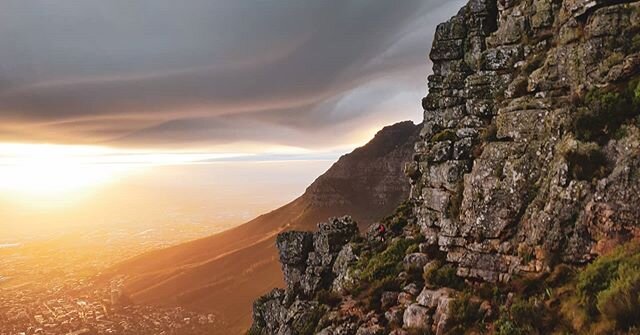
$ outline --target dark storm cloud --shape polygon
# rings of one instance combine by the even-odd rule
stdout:
[[[0,6],[0,139],[33,140],[51,139],[65,141],[150,144],[193,143],[204,145],[246,140],[308,145],[325,137],[336,137],[325,131],[351,128],[357,120],[389,119],[381,105],[389,109],[415,107],[410,110],[393,110],[397,120],[418,115],[418,99],[424,92],[424,79],[427,73],[426,56],[436,24],[450,16],[463,1],[430,0],[323,0],[313,1],[109,0],[4,0]],[[400,96],[412,99],[411,104],[385,105],[384,101]],[[311,132],[316,135],[302,141],[302,136]]]

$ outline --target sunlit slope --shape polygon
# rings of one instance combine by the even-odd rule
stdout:
[[[134,302],[178,305],[210,311],[220,316],[228,326],[226,330],[229,334],[241,332],[249,326],[251,319],[251,304],[256,297],[283,283],[275,246],[275,236],[281,231],[291,229],[312,230],[318,222],[332,216],[351,215],[359,221],[362,227],[388,214],[408,196],[409,184],[403,173],[403,165],[413,157],[413,147],[419,128],[409,122],[403,122],[383,129],[366,145],[343,157],[313,183],[302,196],[288,204],[238,227],[213,236],[193,241],[169,248],[150,252],[123,262],[110,270],[106,277],[119,274],[128,275],[127,289]]]

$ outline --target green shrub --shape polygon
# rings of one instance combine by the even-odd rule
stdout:
[[[432,142],[451,141],[455,141],[457,140],[457,136],[455,131],[451,129],[446,129],[432,136],[433,137],[429,140]]]
[[[597,304],[597,295],[608,288],[611,282],[616,278],[620,262],[624,254],[619,249],[608,255],[602,256],[579,273],[576,287],[578,296],[581,302],[592,316],[597,313],[596,302]]]
[[[402,261],[406,254],[406,250],[413,245],[417,243],[416,241],[407,239],[397,239],[389,244],[385,250],[380,253],[375,254],[368,258],[361,257],[361,258],[356,265],[356,268],[361,269],[359,279],[367,282],[371,282],[385,278],[397,276],[402,269]]]
[[[447,287],[456,289],[460,289],[464,288],[464,280],[456,274],[456,269],[454,265],[448,264],[444,264],[439,261],[424,272],[424,278],[425,282],[433,286],[440,287]]]
[[[511,319],[517,324],[525,327],[532,328],[542,325],[543,321],[543,316],[544,310],[541,303],[534,302],[530,300],[518,299],[513,302],[510,308],[510,315]]]
[[[631,243],[617,248],[609,254],[600,257],[593,263],[588,266],[578,275],[576,287],[578,297],[589,315],[593,319],[599,315],[615,322],[618,327],[626,329],[630,327],[640,325],[640,312],[637,307],[640,300],[640,246],[636,243]]]
[[[451,310],[451,323],[453,326],[449,334],[463,334],[468,330],[477,326],[483,317],[480,311],[480,304],[479,300],[475,299],[468,293],[464,293],[452,301],[450,306]]]
[[[529,275],[517,276],[515,277],[510,284],[510,286],[514,292],[521,296],[528,297],[544,292],[545,287],[543,277],[531,274],[527,274]]]
[[[545,325],[545,310],[543,304],[534,300],[528,299],[516,299],[512,304],[508,310],[501,313],[501,317],[496,323],[496,334],[501,335],[513,335],[528,334],[543,333],[543,329]]]
[[[600,143],[605,143],[618,133],[618,129],[628,120],[633,118],[640,114],[640,81],[636,80],[632,80],[625,87],[619,88],[614,87],[602,88],[596,88],[587,93],[584,100],[584,105],[586,108],[579,110],[574,123],[574,132],[577,138],[583,141],[596,141]]]
[[[400,291],[400,284],[395,277],[386,277],[372,282],[364,293],[364,303],[365,307],[369,310],[374,310],[379,311],[381,307],[381,303],[382,293],[386,291]]]
[[[413,215],[413,207],[410,201],[406,201],[398,206],[393,214],[383,219],[382,223],[386,224],[390,231],[396,235],[401,234],[403,230],[408,224],[410,219]]]
[[[550,287],[554,287],[558,286],[563,285],[571,281],[575,277],[576,273],[574,269],[570,266],[565,264],[558,264],[549,275],[545,280],[545,285]]]
[[[640,325],[640,269],[637,264],[633,266],[629,264],[622,264],[618,271],[618,278],[612,281],[609,287],[605,290],[599,293],[597,297],[597,309],[607,318],[615,321],[617,326],[623,329],[627,329],[633,326]]]
[[[495,326],[496,330],[496,335],[524,335],[529,334],[528,330],[519,327],[513,322],[507,318],[502,318],[497,321]]]
[[[501,293],[500,288],[497,284],[485,282],[482,282],[476,289],[475,291],[478,296],[483,299],[496,302],[503,297]]]

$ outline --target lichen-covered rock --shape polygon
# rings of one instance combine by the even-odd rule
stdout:
[[[279,250],[280,258],[287,287],[292,292],[310,297],[320,289],[330,289],[334,283],[335,277],[340,278],[333,288],[341,292],[351,279],[346,268],[356,259],[351,249],[343,247],[359,236],[357,224],[349,217],[341,218],[332,218],[328,222],[318,224],[318,231],[314,233],[289,231],[279,234],[276,244]],[[339,263],[335,263],[339,257]]]
[[[352,265],[357,261],[357,257],[351,244],[346,244],[337,255],[332,269],[335,276],[332,286],[332,290],[339,293],[345,293],[348,288],[354,285],[356,280],[351,271]]]
[[[405,311],[403,317],[403,327],[407,329],[421,329],[426,330],[431,328],[432,324],[432,319],[431,314],[427,308],[422,306],[418,304],[411,304]]]
[[[498,1],[472,0],[449,21],[438,26],[431,55],[434,74],[428,77],[429,94],[423,99],[424,121],[420,139],[416,144],[416,159],[412,173],[412,199],[417,205],[414,213],[426,239],[424,251],[435,245],[446,254],[446,259],[458,266],[457,275],[489,281],[507,281],[516,273],[545,271],[551,261],[543,256],[551,254],[565,262],[578,263],[587,261],[616,243],[628,239],[637,233],[639,210],[627,207],[640,201],[640,176],[630,174],[640,159],[633,151],[637,142],[637,125],[629,123],[623,145],[611,137],[599,145],[613,169],[593,180],[581,180],[570,175],[573,163],[568,162],[569,143],[577,143],[575,124],[581,109],[590,109],[578,100],[592,89],[619,87],[640,74],[640,45],[632,43],[640,27],[640,3],[631,1],[579,0]],[[538,250],[533,253],[522,250]]]
[[[387,291],[382,293],[380,301],[382,310],[383,309],[387,309],[397,304],[397,300],[398,298],[399,292],[395,292]]]
[[[282,264],[295,265],[302,264],[306,261],[308,254],[312,249],[313,245],[313,234],[309,232],[302,232],[288,231],[290,232],[285,232],[278,235],[276,243],[279,253],[280,260]]]
[[[406,269],[421,269],[430,261],[430,257],[426,254],[422,253],[410,253],[412,254],[408,254],[404,257],[403,264],[405,268]]]
[[[285,282],[289,288],[298,285],[302,279],[306,266],[306,262],[309,254],[313,248],[313,234],[308,232],[297,232],[291,231],[289,232],[285,232],[277,236],[276,244],[279,251],[279,255],[283,270]]]
[[[386,311],[384,315],[386,320],[387,320],[387,323],[393,326],[402,326],[403,322],[404,309],[401,307],[392,307]]]
[[[452,317],[452,310],[451,306],[454,298],[450,296],[445,297],[441,297],[438,302],[436,309],[433,316],[433,327],[436,335],[442,335],[446,334],[450,327],[450,321]]]
[[[358,328],[357,325],[351,322],[345,322],[337,326],[331,326],[324,329],[320,331],[317,335],[355,335]]]
[[[253,316],[254,323],[252,326],[253,333],[268,335],[275,334],[279,335],[300,334],[307,334],[314,329],[319,319],[322,307],[316,301],[306,301],[300,300],[290,301],[291,299],[284,290],[276,289],[262,297],[254,303]]]
[[[448,288],[442,288],[434,290],[424,288],[423,290],[416,299],[419,304],[423,306],[431,308],[435,308],[447,301],[453,296],[454,291]]]
[[[348,247],[349,242],[355,240],[359,235],[357,224],[350,217],[332,218],[327,222],[318,224],[318,231],[314,233],[290,231],[279,234],[276,240],[287,290],[275,290],[259,299],[254,305],[253,319],[254,323],[252,329],[261,334],[307,334],[315,328],[324,308],[317,301],[313,300],[315,294],[321,290],[330,290],[334,285],[334,279],[339,278],[343,283],[346,279],[347,269],[355,259],[352,249]]]
[[[401,292],[398,296],[398,305],[405,307],[414,302],[415,296],[409,293],[405,292]]]

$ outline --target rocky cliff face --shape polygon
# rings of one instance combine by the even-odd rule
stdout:
[[[542,0],[536,1],[505,1],[472,1],[449,21],[439,25],[431,53],[434,74],[429,77],[429,95],[423,100],[425,124],[416,148],[416,161],[411,168],[413,184],[412,198],[418,203],[416,213],[423,233],[447,253],[447,260],[458,264],[458,275],[490,281],[507,281],[513,273],[543,271],[559,259],[573,263],[587,262],[609,245],[631,237],[636,231],[640,216],[636,205],[640,198],[638,125],[607,124],[617,115],[605,115],[598,119],[595,114],[622,112],[596,110],[595,101],[585,102],[597,89],[617,91],[614,87],[627,84],[640,69],[640,3],[629,1]],[[603,136],[584,136],[586,131],[600,131]],[[625,136],[616,136],[615,131],[625,132]],[[576,171],[580,166],[593,171]]]
[[[287,280],[287,289],[275,291],[255,304],[253,334],[363,334],[454,333],[538,334],[556,332],[583,333],[619,333],[640,322],[638,312],[626,311],[627,322],[611,316],[611,306],[594,307],[594,302],[611,282],[593,284],[594,278],[611,277],[612,269],[601,272],[585,265],[617,246],[640,237],[640,2],[617,0],[471,0],[452,19],[437,26],[432,52],[433,73],[428,80],[429,94],[421,101],[425,110],[423,128],[415,146],[414,161],[405,167],[412,186],[410,200],[382,223],[389,229],[383,238],[376,235],[376,224],[361,238],[351,230],[331,248],[316,250],[317,233],[288,233],[279,237],[280,257]],[[582,310],[582,305],[589,305],[581,322],[568,316],[566,310]],[[632,277],[630,287],[640,287],[640,276]],[[320,226],[321,230],[336,229],[331,223]],[[340,225],[351,224],[349,219],[339,219]],[[564,298],[553,293],[557,289],[563,292]],[[608,324],[591,327],[595,321]]]

